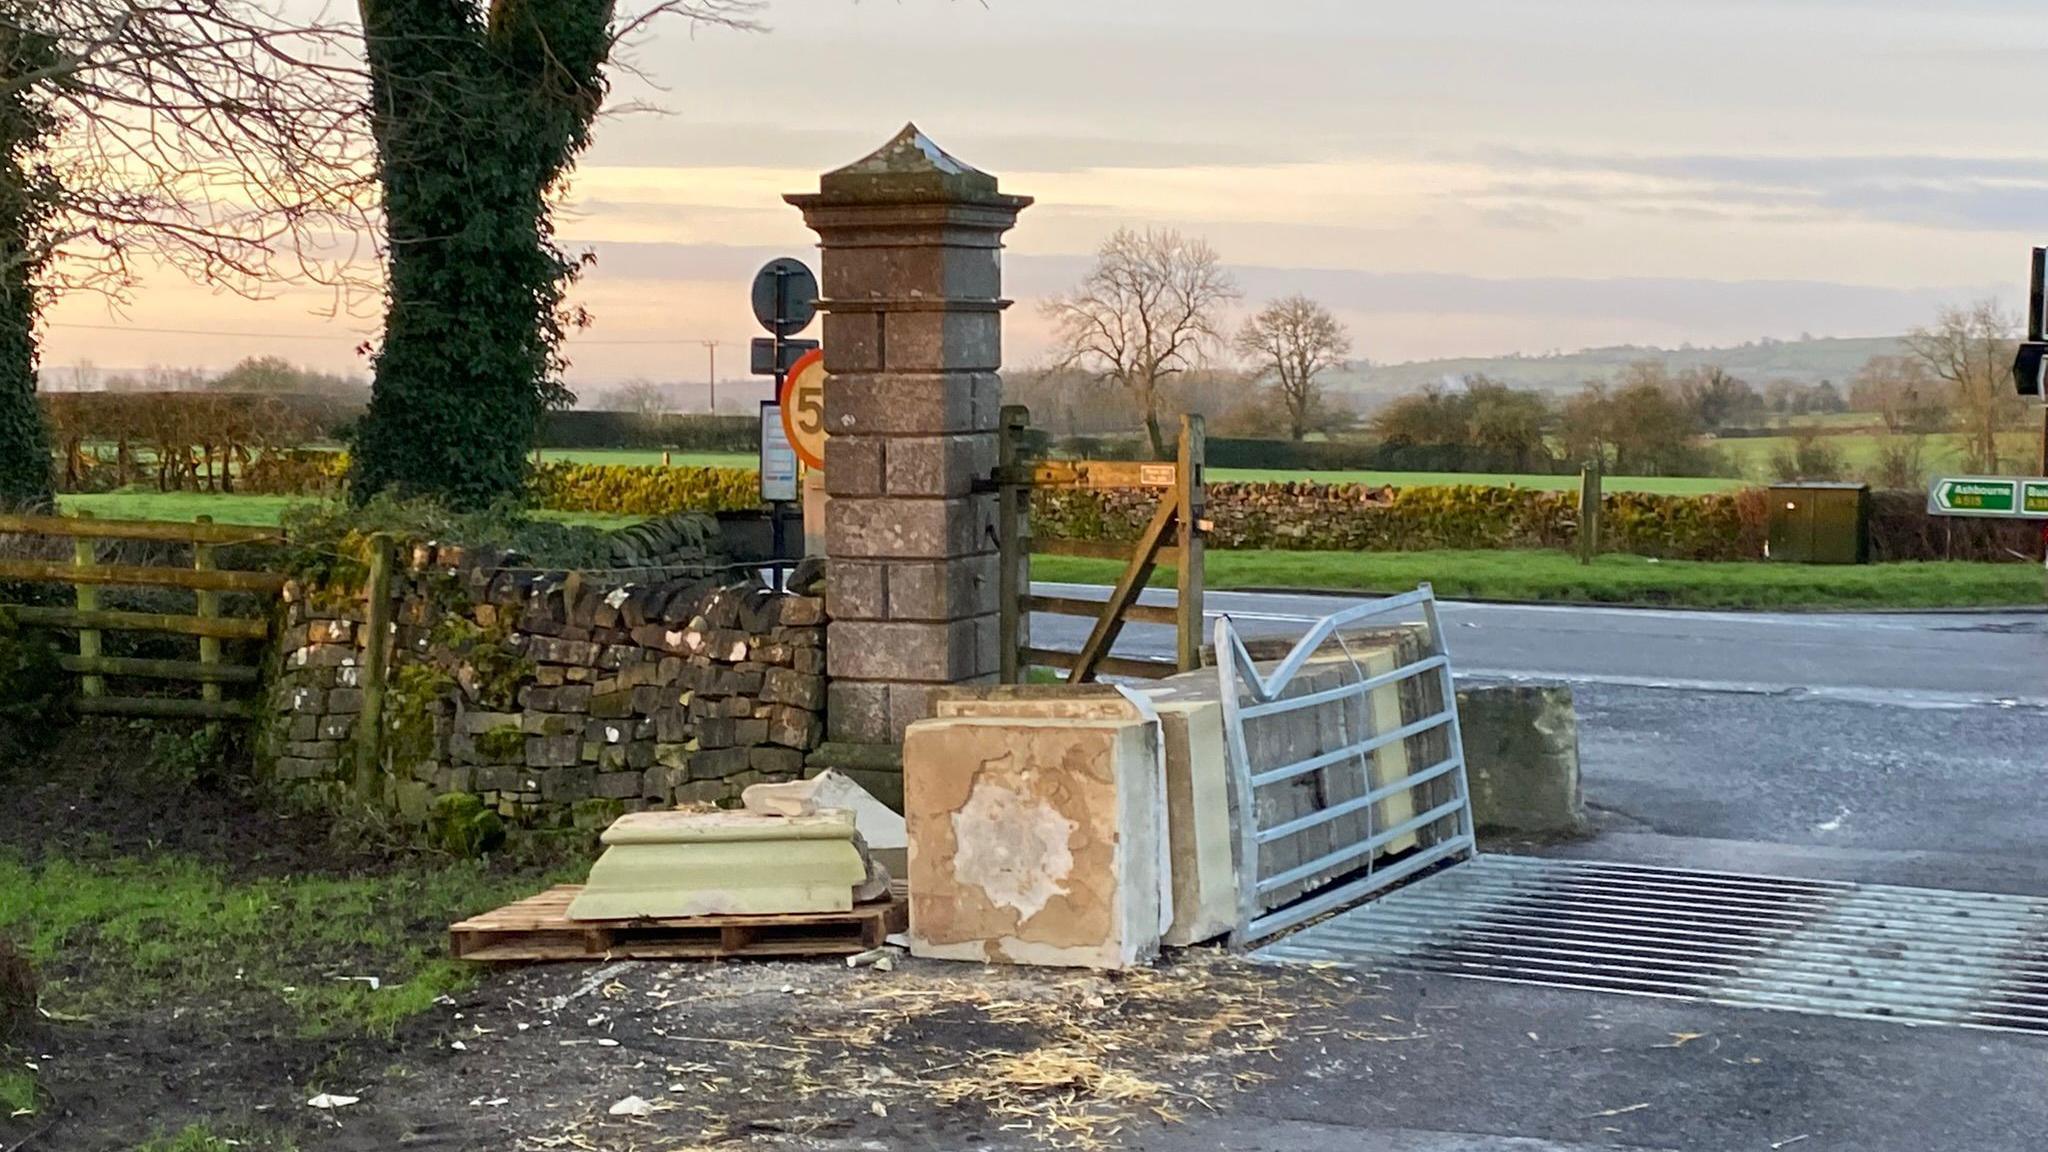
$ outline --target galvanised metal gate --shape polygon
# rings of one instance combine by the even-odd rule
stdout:
[[[1368,897],[1438,864],[1477,855],[1450,662],[1432,591],[1426,583],[1413,592],[1358,606],[1323,618],[1263,675],[1232,620],[1221,616],[1214,628],[1239,836],[1239,915],[1231,944],[1242,947]]]

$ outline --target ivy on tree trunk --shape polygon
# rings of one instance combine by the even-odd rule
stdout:
[[[575,318],[565,313],[562,296],[580,269],[554,242],[550,197],[590,139],[590,127],[606,93],[602,70],[612,43],[613,0],[360,0],[372,79],[372,116],[388,231],[386,318],[369,411],[354,443],[353,495],[360,501],[379,491],[436,496],[462,507],[520,495],[540,415],[573,399],[561,382],[560,338]]]
[[[0,86],[0,508],[44,508],[52,501],[51,448],[36,394],[39,351],[36,329],[39,298],[37,278],[48,259],[50,239],[47,233],[59,190],[54,175],[36,158],[58,127],[54,113],[32,86]],[[25,75],[49,66],[54,60],[52,41],[0,23],[0,79]]]

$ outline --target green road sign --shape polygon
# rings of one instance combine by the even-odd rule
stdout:
[[[1930,490],[1927,509],[1933,515],[2048,519],[2048,478],[1951,477],[1935,479]]]

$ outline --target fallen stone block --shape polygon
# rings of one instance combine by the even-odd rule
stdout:
[[[778,817],[731,811],[699,812],[638,812],[621,817],[601,838],[607,849],[568,911],[570,919],[585,920],[849,911],[867,868],[854,841],[856,828],[851,814],[837,811],[808,817]]]
[[[1157,952],[1162,924],[1163,803],[1155,726],[1143,719],[960,718],[922,720],[907,727],[903,752],[913,954],[931,958],[1116,969],[1147,963]]]

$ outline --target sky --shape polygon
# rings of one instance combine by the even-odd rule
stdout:
[[[1037,200],[1008,238],[1006,360],[1014,368],[1044,361],[1047,331],[1034,303],[1079,279],[1099,241],[1118,226],[1167,226],[1208,238],[1235,273],[1248,306],[1297,290],[1324,300],[1352,330],[1356,356],[1381,362],[1623,344],[1732,344],[1763,337],[1892,335],[1930,318],[1942,304],[2024,296],[2028,246],[2048,240],[2048,140],[2039,139],[2048,4],[2025,0],[771,0],[761,33],[661,24],[634,52],[650,84],[622,77],[617,98],[655,103],[663,112],[606,118],[568,193],[560,235],[598,260],[574,295],[596,322],[569,342],[570,382],[589,388],[631,377],[701,380],[715,339],[721,377],[736,375],[753,334],[745,284],[758,264],[783,253],[814,260],[813,238],[781,196],[872,150],[910,120],[951,153]],[[250,304],[164,275],[151,278],[118,315],[94,297],[59,304],[46,338],[45,366],[225,365],[245,354],[274,354],[327,370],[364,371],[357,347],[376,330],[375,312],[329,318],[331,298],[305,290]]]

